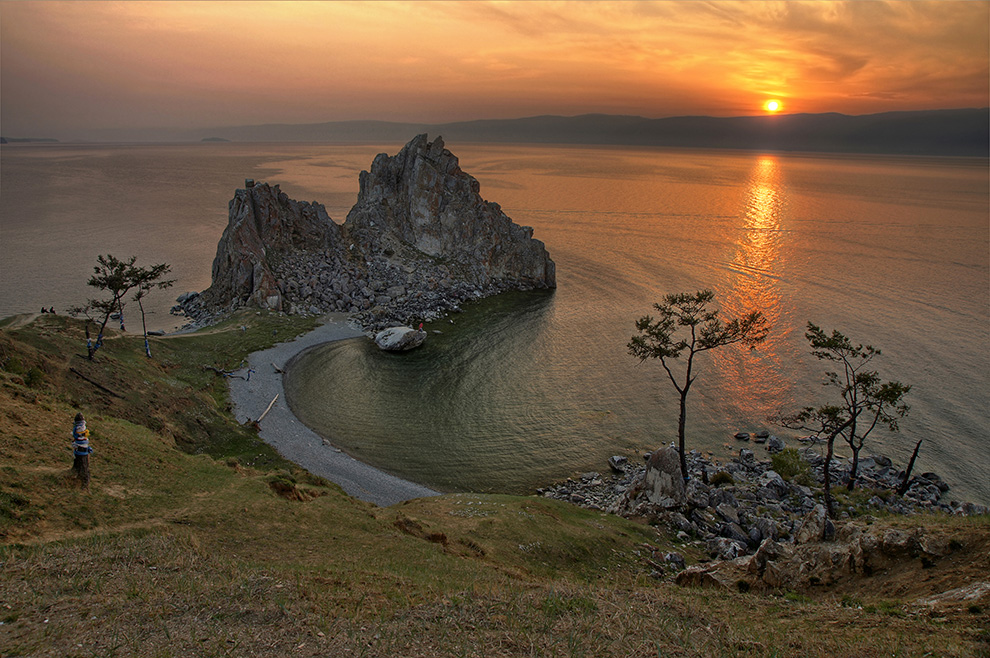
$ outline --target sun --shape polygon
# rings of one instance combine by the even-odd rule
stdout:
[[[780,101],[775,99],[771,99],[766,101],[763,106],[766,111],[772,113],[776,113],[782,109],[782,105]]]

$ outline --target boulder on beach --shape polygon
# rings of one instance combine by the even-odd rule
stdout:
[[[648,462],[644,478],[644,487],[647,498],[650,502],[664,508],[671,508],[679,506],[685,502],[685,484],[681,473],[679,452],[673,446],[667,446],[655,451]]]
[[[389,328],[380,332],[375,336],[374,341],[379,348],[385,351],[407,351],[420,346],[425,340],[427,336],[425,331],[417,330],[407,326]]]

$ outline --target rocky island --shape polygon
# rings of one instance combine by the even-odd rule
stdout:
[[[542,242],[533,238],[533,229],[515,224],[497,204],[482,199],[478,180],[461,170],[457,157],[445,148],[441,137],[429,142],[426,135],[418,135],[394,156],[378,154],[369,171],[361,172],[359,198],[342,224],[334,222],[322,204],[291,200],[278,186],[250,181],[230,200],[228,224],[219,242],[213,265],[211,286],[200,294],[188,293],[180,297],[177,309],[199,322],[208,322],[245,306],[296,313],[348,312],[371,334],[389,327],[438,319],[464,302],[511,290],[551,289],[556,287],[555,266]]]

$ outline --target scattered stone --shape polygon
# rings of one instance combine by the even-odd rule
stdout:
[[[724,537],[715,537],[706,542],[706,549],[711,557],[721,560],[732,560],[746,553],[747,547],[746,542]]]
[[[823,459],[813,450],[801,452],[817,485],[811,487],[786,480],[773,469],[770,460],[761,461],[744,448],[740,456],[722,464],[693,451],[686,456],[689,478],[686,487],[680,477],[679,452],[671,446],[645,455],[648,464],[638,466],[627,461],[622,472],[610,467],[619,455],[609,459],[610,471],[606,474],[593,473],[536,491],[541,496],[576,502],[584,507],[643,519],[675,530],[680,541],[703,540],[717,559],[733,560],[763,545],[769,540],[783,546],[833,546],[841,529],[856,521],[854,508],[836,511],[845,520],[838,525],[826,516],[824,506],[820,504]],[[904,477],[885,457],[873,456],[859,461],[858,488],[875,492],[865,506],[891,514],[905,514],[939,512],[949,514],[987,514],[986,506],[941,500],[940,477],[927,472],[912,480],[908,493],[902,497],[894,493]],[[932,538],[923,540],[914,535],[894,533],[880,536],[864,535],[862,548],[850,549],[853,562],[879,546],[887,557],[924,554],[932,560],[948,554],[949,548]],[[779,587],[795,575],[776,562],[761,575],[763,585]],[[849,479],[849,464],[833,460],[834,486],[839,487]],[[716,487],[701,482],[703,473],[731,473],[733,481]],[[848,544],[849,536],[837,538]],[[823,562],[829,558],[815,553]],[[828,572],[824,565],[815,568]]]
[[[608,458],[608,464],[613,471],[617,473],[623,473],[628,463],[628,458],[624,456],[615,455]]]

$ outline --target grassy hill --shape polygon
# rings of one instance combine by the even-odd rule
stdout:
[[[987,518],[921,518],[884,520],[893,525],[924,524],[952,537],[961,547],[951,564],[913,565],[857,588],[760,594],[677,587],[663,574],[663,553],[676,549],[691,562],[705,558],[692,544],[681,545],[664,530],[543,498],[454,494],[382,508],[350,498],[337,487],[285,461],[230,414],[225,380],[208,368],[233,369],[252,351],[310,328],[312,320],[247,313],[202,333],[153,339],[154,360],[145,358],[140,337],[111,335],[92,363],[86,359],[83,323],[56,315],[11,318],[0,324],[0,656],[746,656],[987,655],[989,635],[985,611],[976,605],[917,607],[913,600],[986,574],[990,534]],[[91,487],[83,492],[70,472],[72,419],[79,410],[85,413],[93,447]]]

